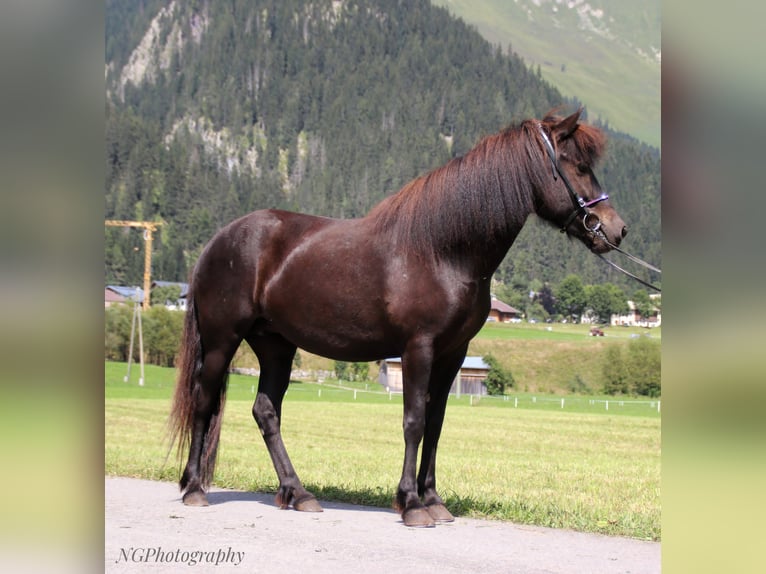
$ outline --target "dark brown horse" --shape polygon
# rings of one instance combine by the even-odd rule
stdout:
[[[189,445],[188,461],[180,481],[185,505],[207,505],[204,489],[212,480],[230,361],[244,339],[260,360],[261,375],[252,412],[271,456],[279,482],[276,504],[305,511],[322,511],[319,503],[302,485],[288,457],[280,432],[281,409],[296,349],[342,361],[367,361],[402,356],[405,454],[395,504],[407,526],[428,526],[453,519],[436,490],[436,454],[450,386],[465,357],[469,342],[485,322],[490,306],[491,277],[532,212],[583,242],[591,250],[600,254],[619,244],[627,229],[600,188],[592,169],[606,142],[599,129],[579,123],[579,111],[566,118],[550,116],[541,121],[529,120],[483,139],[470,152],[411,182],[360,219],[340,220],[273,210],[256,211],[233,222],[216,234],[202,252],[191,277],[178,379],[171,416],[172,433],[181,451]],[[419,471],[416,462],[421,441],[423,445]]]

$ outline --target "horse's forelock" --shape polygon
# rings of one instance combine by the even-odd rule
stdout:
[[[578,150],[590,160],[589,163],[595,164],[603,154],[606,146],[606,136],[603,131],[596,127],[586,124],[578,124],[577,128],[574,132],[572,137]]]
[[[571,136],[567,141],[571,144],[583,158],[583,160],[592,165],[596,163],[602,156],[605,150],[607,138],[605,133],[600,129],[592,125],[584,123],[578,123],[576,128]],[[565,119],[557,114],[555,109],[547,114],[543,120],[544,124],[554,125]]]

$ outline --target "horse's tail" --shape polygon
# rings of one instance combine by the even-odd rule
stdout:
[[[183,454],[190,446],[197,403],[200,399],[201,383],[199,379],[202,368],[202,345],[198,323],[197,309],[191,289],[187,296],[188,305],[185,317],[183,332],[177,366],[178,371],[172,407],[169,420],[170,449],[177,444],[177,453],[180,461]],[[211,418],[208,427],[204,433],[200,466],[200,473],[203,487],[209,486],[212,480],[220,435],[223,410],[227,385],[223,379],[218,397],[213,398],[215,402]],[[187,487],[189,479],[185,471],[178,482],[182,491]]]

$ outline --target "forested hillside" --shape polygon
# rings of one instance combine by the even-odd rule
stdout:
[[[566,100],[519,59],[494,48],[473,29],[423,0],[403,2],[392,0],[250,0],[213,1],[106,0],[106,218],[165,221],[153,257],[153,278],[184,281],[202,246],[220,226],[254,209],[276,207],[338,217],[357,217],[411,179],[469,150],[481,136],[563,104],[568,112],[578,103]],[[660,152],[622,135],[610,133],[608,152],[596,173],[631,230],[624,248],[659,265],[660,261]],[[574,241],[531,220],[497,273],[497,279],[523,293],[532,282],[557,282],[571,272],[580,275],[587,284],[608,281],[625,286],[628,293],[636,289]],[[122,228],[106,228],[105,282],[139,285],[143,266],[143,242],[139,232]]]

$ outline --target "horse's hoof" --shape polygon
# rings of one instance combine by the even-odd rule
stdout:
[[[310,497],[299,501],[295,501],[293,504],[294,509],[298,511],[305,512],[323,512],[323,509],[316,499],[314,497]]]
[[[437,504],[428,505],[425,507],[428,513],[433,520],[437,523],[444,523],[453,522],[455,519],[453,515],[449,512],[445,505],[437,503]]]
[[[196,506],[198,507],[209,506],[208,500],[204,492],[200,491],[192,491],[185,494],[182,499],[183,503],[188,506]]]
[[[405,526],[416,528],[429,528],[435,526],[435,522],[425,507],[416,507],[404,511],[402,515],[403,522]]]

